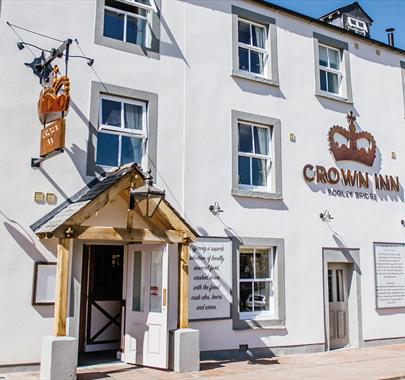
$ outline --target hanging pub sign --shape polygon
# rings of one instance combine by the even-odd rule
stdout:
[[[377,200],[377,196],[374,191],[382,191],[396,193],[400,192],[399,176],[385,175],[378,173],[370,174],[366,171],[355,169],[338,168],[334,167],[326,168],[321,165],[306,164],[303,169],[303,177],[306,182],[318,185],[332,186],[326,189],[329,195],[345,198],[366,199]],[[376,156],[377,146],[375,139],[371,133],[364,131],[357,132],[355,124],[356,118],[351,111],[347,117],[349,128],[348,130],[340,126],[333,126],[329,131],[328,135],[329,149],[336,161],[353,161],[369,167],[373,167]]]
[[[44,127],[41,132],[40,147],[40,156],[44,157],[54,152],[63,150],[65,146],[65,121],[64,119],[68,113],[70,101],[70,82],[68,77],[60,75],[58,66],[56,64],[53,68],[53,77],[52,84],[49,88],[46,84],[41,91],[38,102],[38,115],[40,120]]]

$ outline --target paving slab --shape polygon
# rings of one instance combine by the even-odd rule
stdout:
[[[393,380],[405,380],[405,344],[356,349],[344,349],[312,354],[292,355],[271,358],[259,359],[254,364],[247,361],[201,361],[201,371],[192,373],[176,373],[172,371],[161,370],[129,365],[123,363],[103,364],[78,368],[77,380],[205,380],[244,380],[248,379],[261,380]],[[0,379],[13,380],[39,380],[39,372],[31,372],[1,374]]]

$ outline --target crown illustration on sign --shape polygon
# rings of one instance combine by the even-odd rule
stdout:
[[[340,126],[334,126],[329,130],[328,137],[330,150],[332,153],[336,161],[349,160],[359,162],[372,167],[376,154],[376,142],[372,134],[364,131],[356,132],[355,122],[356,118],[352,111],[346,116],[349,124],[349,131]],[[369,145],[367,149],[363,148],[358,148],[357,143],[360,139],[364,139],[368,141]],[[335,134],[341,135],[347,142],[347,144],[339,144],[335,139]]]
[[[68,76],[59,76],[59,69],[56,64],[53,69],[53,79],[51,87],[44,87],[41,91],[38,102],[38,115],[42,125],[62,118],[66,116],[68,112],[70,101],[70,82]]]

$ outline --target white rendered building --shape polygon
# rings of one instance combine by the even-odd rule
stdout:
[[[405,138],[405,51],[370,38],[372,20],[356,2],[316,20],[261,0],[169,0],[20,1],[4,0],[0,2],[0,116],[3,183],[0,196],[2,254],[0,258],[0,371],[21,365],[31,368],[40,362],[41,338],[54,333],[55,265],[58,243],[68,250],[69,262],[67,320],[67,335],[78,338],[79,353],[112,350],[124,361],[168,369],[174,349],[173,332],[187,319],[191,328],[199,331],[201,358],[242,357],[248,348],[255,356],[318,351],[347,346],[356,347],[405,341],[405,297],[404,160],[401,143]],[[66,118],[65,150],[32,168],[30,159],[39,157],[41,123],[38,119],[37,102],[41,86],[27,63],[72,38],[69,51],[70,107]],[[157,188],[165,191],[165,198],[152,218],[142,217],[138,211],[128,212],[131,191],[143,184],[146,171],[151,169]],[[179,246],[190,243],[189,295],[179,277]],[[64,56],[53,60],[64,74]],[[95,59],[91,67],[75,54]]]

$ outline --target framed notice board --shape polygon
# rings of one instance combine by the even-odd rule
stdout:
[[[32,305],[36,306],[41,305],[53,305],[55,301],[56,274],[56,270],[57,266],[56,263],[48,262],[36,262],[34,265],[33,292],[32,297]]]

